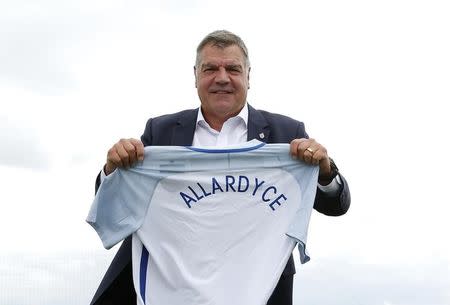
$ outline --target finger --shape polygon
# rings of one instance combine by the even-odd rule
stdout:
[[[115,150],[117,154],[119,157],[121,166],[118,167],[123,167],[125,168],[129,166],[130,162],[129,154],[128,152],[125,148],[123,143],[117,143],[115,146]]]
[[[301,141],[299,145],[299,148],[303,151],[310,147],[314,147],[318,144],[314,139],[310,138],[311,139],[304,139],[304,141]]]
[[[310,146],[306,149],[304,153],[307,155],[310,154],[311,156],[310,160],[310,164],[317,165],[324,159],[328,158],[327,151],[325,147],[315,141],[313,141]]]
[[[136,153],[136,159],[140,161],[142,161],[144,158],[144,147],[143,143],[139,140],[135,139],[130,139],[130,142],[134,145]]]
[[[302,139],[295,139],[291,141],[290,146],[290,153],[292,157],[301,159],[299,158],[301,157],[299,153],[299,145],[304,142],[308,140],[304,138],[300,138]]]
[[[122,143],[123,149],[126,151],[128,160],[128,166],[132,166],[138,159],[137,155],[137,151],[136,147],[133,142],[129,139],[122,141]]]
[[[319,164],[323,162],[323,161],[327,161],[328,163],[328,156],[327,149],[323,146],[319,144],[317,144],[317,151],[314,153],[313,158],[314,159],[313,164]]]
[[[107,158],[107,167],[109,171],[110,172],[114,171],[117,167],[123,167],[123,164],[121,159],[119,155],[116,150],[115,146],[114,146],[108,151]]]
[[[305,139],[307,140],[301,142],[298,147],[298,154],[300,157],[300,159],[309,164],[310,164],[315,151],[315,147],[317,144],[314,139]]]
[[[299,139],[295,139],[290,142],[290,153],[292,157],[296,158],[298,153],[297,151],[299,143]]]
[[[129,139],[122,139],[117,143],[116,148],[117,152],[119,155],[123,164],[123,167],[129,167],[133,165],[136,161],[137,160],[136,149],[135,147]]]
[[[313,160],[313,154],[315,153],[311,152],[312,150],[305,149],[302,153],[303,157],[303,161],[308,164],[311,164]]]
[[[321,161],[322,159],[326,157],[326,153],[324,153],[323,149],[320,148],[316,150],[312,156],[311,160],[311,164],[318,165]]]

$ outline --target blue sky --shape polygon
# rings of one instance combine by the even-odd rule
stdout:
[[[352,207],[346,216],[333,218],[313,213],[308,241],[312,262],[298,267],[294,304],[417,305],[450,305],[450,247],[447,242],[449,203],[447,193],[449,144],[447,134],[450,73],[449,6],[445,1],[252,1],[122,1],[28,1],[0,2],[0,180],[2,191],[0,229],[3,233],[0,260],[0,304],[84,304],[89,301],[117,248],[105,251],[94,231],[84,221],[93,198],[94,179],[104,162],[108,148],[121,137],[140,137],[147,118],[198,106],[192,69],[197,44],[208,32],[224,28],[239,34],[248,45],[252,66],[248,101],[254,107],[284,114],[305,122],[308,133],[326,146],[351,185]]]

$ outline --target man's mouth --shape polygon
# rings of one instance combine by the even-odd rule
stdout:
[[[234,92],[235,91],[233,87],[231,86],[226,86],[214,85],[208,88],[209,93],[220,94],[229,94]]]
[[[233,93],[233,90],[211,90],[210,92],[214,94],[229,94]]]

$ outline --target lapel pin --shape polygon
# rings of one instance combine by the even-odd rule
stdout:
[[[260,133],[259,136],[262,140],[264,137],[264,133]]]

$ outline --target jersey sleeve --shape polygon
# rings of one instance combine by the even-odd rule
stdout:
[[[157,173],[153,173],[144,169],[140,165],[127,170],[121,169],[116,170],[105,178],[100,187],[92,204],[86,221],[95,229],[101,240],[105,248],[109,249],[122,240],[139,229],[147,212],[153,192],[160,178]]]
[[[310,259],[309,255],[306,249],[306,245],[308,229],[311,213],[313,209],[315,198],[318,178],[319,168],[318,166],[312,166],[297,162],[296,167],[288,171],[293,175],[294,175],[301,190],[301,204],[293,220],[290,225],[286,234],[297,241],[301,264],[308,262]]]

